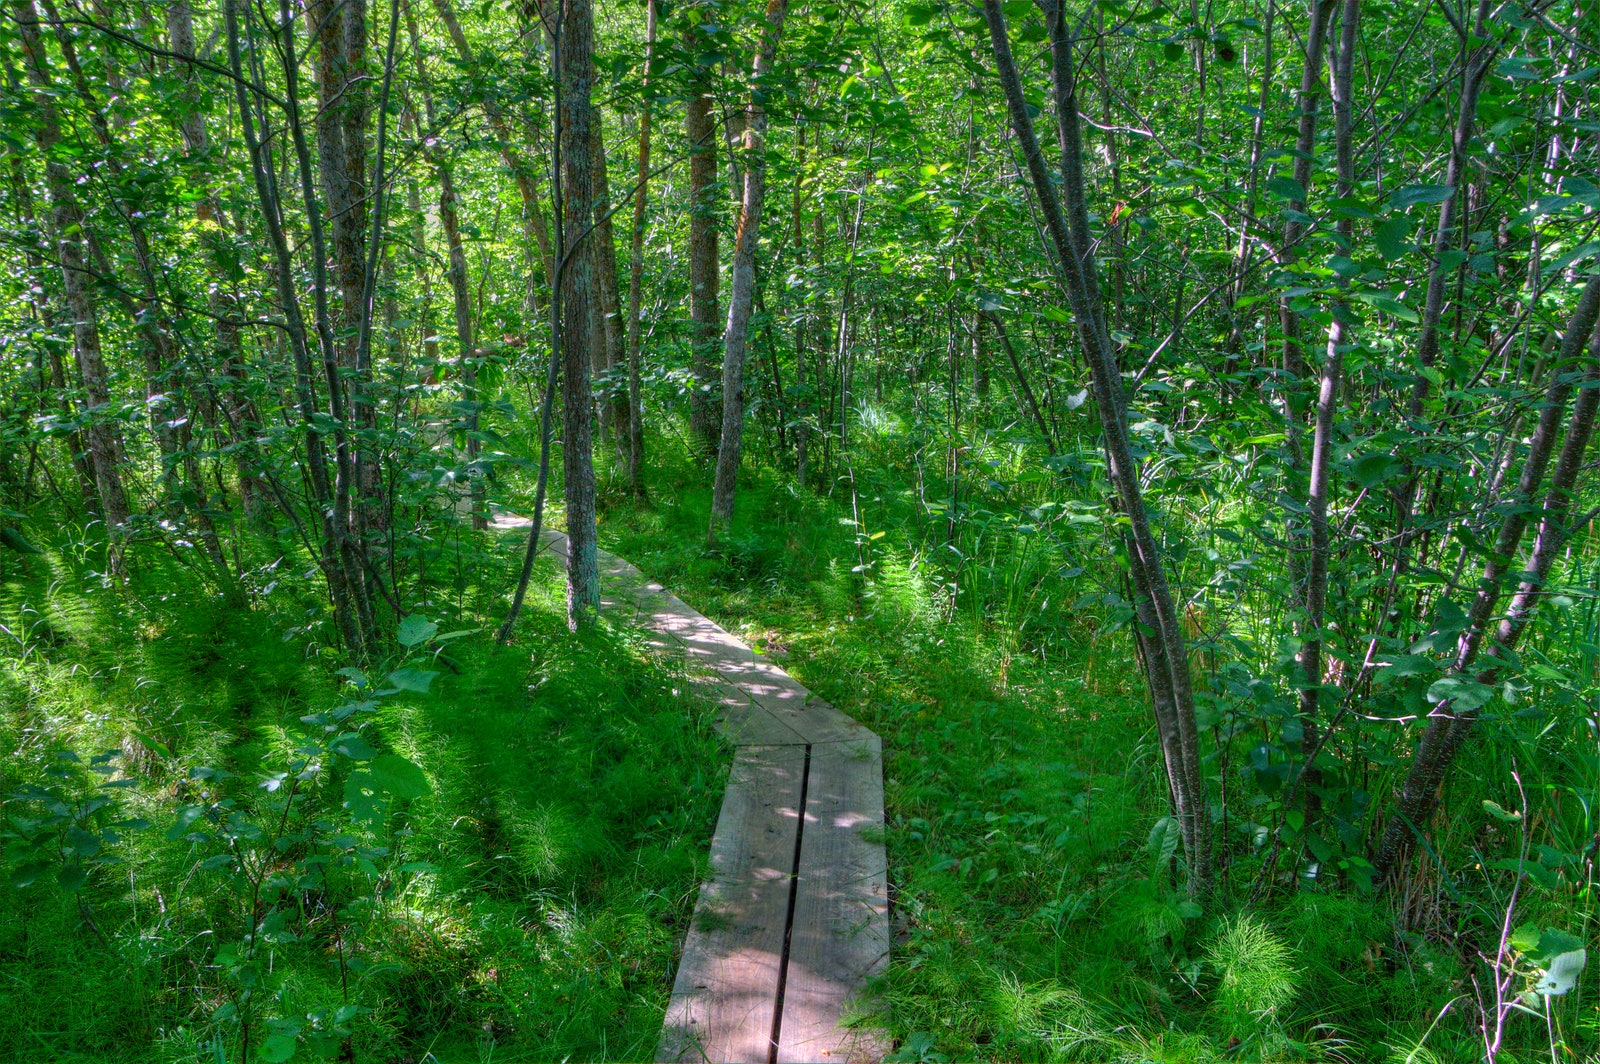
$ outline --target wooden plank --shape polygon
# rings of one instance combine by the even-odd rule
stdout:
[[[735,760],[712,844],[710,881],[703,883],[666,1015],[657,1061],[763,1062],[768,1061],[792,878],[805,757],[804,746],[741,748]]]
[[[860,1005],[866,979],[884,972],[889,946],[885,849],[882,841],[883,791],[881,747],[875,734],[868,739],[812,746],[806,793],[805,815],[777,1054],[778,1062],[878,1061],[889,1049],[881,1031],[840,1027],[840,1020]]]
[[[647,628],[650,645],[701,667],[694,681],[722,705],[719,730],[738,747],[711,849],[712,878],[703,884],[665,1020],[658,1061],[736,1061],[853,1062],[878,1061],[890,1048],[880,1031],[843,1028],[840,1022],[859,1008],[866,981],[885,970],[888,951],[886,862],[882,838],[883,798],[881,747],[875,734],[816,696],[780,669],[622,560],[600,552],[606,614]],[[553,530],[541,537],[560,564],[567,563],[566,538]],[[771,1046],[775,1014],[781,1006],[779,1046]],[[796,868],[795,841],[802,814],[805,824]]]

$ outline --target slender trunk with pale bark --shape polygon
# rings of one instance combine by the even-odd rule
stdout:
[[[1311,546],[1305,574],[1304,619],[1299,657],[1303,673],[1299,709],[1305,810],[1308,820],[1319,811],[1321,775],[1313,760],[1321,746],[1319,703],[1323,680],[1323,629],[1329,570],[1330,536],[1328,513],[1335,412],[1345,347],[1349,342],[1349,306],[1339,299],[1333,304],[1324,357],[1319,375],[1306,503]],[[1352,114],[1353,68],[1361,0],[1344,0],[1340,40],[1334,62],[1333,99],[1338,198],[1353,195],[1355,180],[1352,140]],[[1345,254],[1351,254],[1354,237],[1353,221],[1346,214],[1336,222],[1335,232]]]
[[[1147,673],[1188,869],[1188,888],[1193,893],[1209,892],[1212,874],[1210,830],[1188,658],[1181,624],[1145,508],[1138,469],[1132,456],[1127,425],[1127,397],[1105,322],[1088,225],[1071,39],[1060,2],[1048,11],[1061,159],[1060,195],[1042,155],[1014,60],[999,0],[985,0],[983,7],[1012,126],[1023,155],[1066,288],[1081,343],[1090,366],[1109,476],[1128,526],[1129,565],[1137,610],[1153,634],[1148,640]]]
[[[774,64],[789,0],[768,0],[762,43],[752,69],[749,85],[750,96],[744,124],[744,187],[735,242],[727,323],[723,339],[723,414],[714,485],[709,537],[712,541],[732,522],[744,428],[744,375],[750,318],[753,306],[755,283],[755,262],[766,187],[765,141],[767,114],[764,99],[767,88],[764,83]]]
[[[644,496],[643,471],[644,445],[641,400],[641,323],[644,246],[653,110],[651,77],[658,23],[657,0],[647,0],[645,65],[639,126],[637,183],[632,226],[626,332],[627,362],[627,434],[626,465],[630,488],[636,497]]]
[[[101,514],[114,541],[130,516],[121,470],[123,443],[109,389],[109,377],[102,354],[99,321],[86,251],[88,221],[76,197],[76,179],[55,148],[62,140],[60,121],[53,100],[50,68],[39,29],[40,21],[32,0],[15,0],[14,11],[25,57],[28,78],[36,93],[37,118],[34,129],[35,139],[44,158],[55,248],[62,275],[65,310],[71,317],[76,361],[88,406],[88,426],[85,433]]]

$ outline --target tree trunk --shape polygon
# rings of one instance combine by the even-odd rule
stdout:
[[[473,466],[480,452],[476,357],[471,299],[467,275],[467,265],[461,233],[453,169],[447,152],[436,143],[428,147],[428,154],[439,183],[439,214],[447,250],[447,279],[451,289],[458,349],[458,371],[461,375],[463,400],[470,408],[466,417],[466,448],[472,526],[480,530],[488,528],[483,478]],[[408,11],[407,19],[424,107],[429,129],[438,128],[430,76],[420,46],[420,40],[414,16]]]
[[[337,487],[330,487],[320,408],[315,397],[313,358],[304,318],[298,302],[299,286],[284,228],[277,176],[267,146],[277,135],[265,122],[257,135],[256,102],[244,73],[239,17],[241,8],[250,17],[243,0],[225,0],[224,9],[228,38],[229,65],[234,80],[241,132],[247,148],[264,226],[274,258],[274,273],[295,364],[295,397],[305,439],[305,470],[320,523],[321,539],[319,563],[327,583],[339,633],[348,648],[359,654],[366,646],[362,612],[357,603],[350,556],[343,542],[349,528],[341,523]],[[325,360],[332,360],[331,330],[326,328],[325,291],[314,285],[317,296]],[[313,262],[317,262],[322,251],[320,227],[313,200],[308,218],[314,235]],[[291,34],[284,34],[286,68],[296,70]],[[295,76],[289,77],[291,125],[296,119]],[[308,159],[302,132],[296,132],[298,154]],[[343,409],[335,391],[335,423],[342,421]],[[302,167],[302,181],[309,183],[309,168]],[[255,39],[252,28],[250,44],[254,66]],[[319,268],[317,281],[321,285],[323,271]]]
[[[1306,35],[1306,53],[1298,97],[1298,130],[1293,175],[1301,194],[1289,202],[1290,214],[1285,224],[1280,260],[1290,264],[1299,257],[1298,247],[1305,229],[1294,213],[1304,214],[1312,175],[1312,165],[1322,85],[1322,73],[1327,30],[1334,7],[1334,0],[1310,0],[1310,19]],[[1297,387],[1309,377],[1299,336],[1299,316],[1292,308],[1290,298],[1279,300],[1280,327],[1283,333],[1282,368],[1292,389]],[[1298,408],[1291,404],[1288,418],[1291,441],[1299,429],[1296,420]]]
[[[87,220],[76,199],[75,179],[54,148],[63,139],[59,120],[50,92],[53,84],[39,29],[39,17],[31,0],[15,0],[14,7],[29,79],[36,91],[37,119],[34,136],[44,158],[53,232],[62,275],[65,307],[73,323],[75,357],[89,407],[90,422],[85,434],[102,517],[113,542],[112,559],[114,564],[120,553],[116,545],[130,514],[121,474],[122,439],[113,413],[107,373],[102,356],[98,317],[93,291],[93,278],[87,267],[85,251]]]
[[[627,472],[630,489],[637,498],[644,497],[643,468],[644,445],[641,400],[641,319],[645,229],[653,108],[651,73],[657,32],[658,16],[656,0],[647,0],[645,70],[641,87],[642,99],[639,130],[637,184],[632,230],[626,333],[627,351]]]
[[[750,98],[744,124],[744,191],[736,235],[727,323],[723,341],[723,416],[713,495],[709,537],[711,541],[732,522],[744,426],[744,371],[755,284],[755,263],[766,186],[765,137],[767,125],[764,81],[774,64],[789,0],[768,0],[763,38],[750,76]]]
[[[1348,305],[1340,299],[1333,304],[1325,354],[1319,377],[1306,505],[1311,541],[1304,596],[1305,620],[1299,657],[1303,672],[1303,686],[1299,695],[1304,801],[1307,825],[1319,810],[1321,775],[1313,761],[1322,744],[1319,735],[1319,699],[1323,681],[1323,628],[1328,577],[1330,542],[1328,515],[1335,409],[1347,336]],[[1344,0],[1340,41],[1334,63],[1333,97],[1338,197],[1353,196],[1355,175],[1352,147],[1352,115],[1353,67],[1361,0]],[[1354,238],[1353,221],[1346,214],[1338,219],[1335,230],[1343,251],[1349,255]]]
[[[591,242],[593,248],[601,316],[596,324],[602,359],[597,359],[596,369],[604,374],[601,419],[606,431],[616,430],[615,440],[618,455],[626,459],[627,401],[622,378],[625,372],[624,334],[611,212],[612,208],[604,143],[602,113],[598,107],[591,111],[592,127],[593,173],[596,197],[596,226]]]
[[[1060,138],[1062,183],[1060,199],[1039,147],[1012,54],[1000,0],[984,0],[984,11],[1012,123],[1061,269],[1079,336],[1091,369],[1109,476],[1128,524],[1129,565],[1137,608],[1151,630],[1148,676],[1188,867],[1188,887],[1191,893],[1207,893],[1211,884],[1210,831],[1188,659],[1181,626],[1144,505],[1138,471],[1131,454],[1126,419],[1127,398],[1104,319],[1089,231],[1083,184],[1071,36],[1066,31],[1064,5],[1058,2],[1047,12],[1052,48],[1052,70]]]
[[[1468,616],[1468,627],[1459,638],[1451,676],[1465,675],[1472,666],[1497,605],[1510,562],[1518,550],[1546,471],[1587,342],[1593,349],[1581,375],[1592,380],[1600,357],[1600,336],[1594,336],[1600,316],[1600,274],[1589,279],[1564,334],[1561,352],[1543,401],[1516,491],[1506,511]],[[1392,815],[1377,848],[1373,864],[1384,877],[1398,866],[1437,805],[1439,789],[1455,754],[1471,726],[1475,711],[1457,708],[1449,698],[1434,705]],[[1496,628],[1494,657],[1511,652],[1565,535],[1565,517],[1594,421],[1596,396],[1593,386],[1584,388],[1544,504],[1534,555],[1522,570],[1535,576],[1521,581],[1509,612]],[[1496,664],[1477,678],[1483,684],[1499,669]]]
[[[564,463],[568,546],[568,625],[575,629],[591,626],[596,620],[599,600],[594,470],[592,465],[591,392],[588,370],[589,340],[596,315],[601,312],[592,271],[592,257],[582,243],[589,237],[596,204],[592,144],[591,106],[593,31],[591,0],[562,0],[557,59],[559,66],[558,144],[561,157],[561,207],[559,215],[563,236],[563,262],[558,265],[562,304]]]
[[[329,383],[346,394],[338,402],[349,406],[354,440],[371,440],[376,430],[376,412],[371,393],[371,369],[359,344],[368,276],[369,190],[367,186],[367,129],[370,112],[368,96],[366,0],[311,0],[307,24],[317,46],[313,62],[319,103],[315,124],[320,178],[326,202],[328,248],[339,297],[332,324],[341,381]],[[381,474],[377,457],[366,442],[358,442],[351,452],[349,474],[357,500],[343,518],[358,545],[372,520],[381,514]]]
[[[693,388],[690,395],[691,437],[710,452],[717,446],[722,415],[720,403],[712,393],[716,382],[713,360],[719,334],[719,305],[718,204],[715,189],[717,178],[716,144],[717,133],[713,117],[713,101],[704,82],[695,82],[686,105],[685,125],[689,158],[690,227],[689,238],[690,302]],[[692,30],[686,43],[692,50],[695,40]]]

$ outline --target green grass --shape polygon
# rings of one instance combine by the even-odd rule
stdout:
[[[947,571],[935,564],[940,530],[919,529],[890,477],[873,485],[864,526],[891,530],[868,545],[870,570],[861,577],[847,486],[833,499],[796,489],[781,473],[746,469],[734,528],[711,550],[705,544],[709,502],[697,467],[667,461],[650,505],[613,497],[600,518],[601,541],[788,669],[806,685],[878,731],[884,742],[893,946],[886,986],[897,1059],[936,1061],[1474,1060],[1480,1052],[1470,1017],[1468,970],[1456,948],[1431,937],[1401,931],[1384,898],[1325,888],[1252,897],[1254,860],[1244,834],[1225,842],[1239,865],[1205,910],[1185,900],[1160,852],[1160,820],[1167,812],[1160,760],[1131,648],[1089,611],[1042,607],[1055,567],[1035,550],[989,533],[987,561],[969,550],[961,596],[952,604]],[[1524,1023],[1506,1060],[1537,1051],[1545,1032]],[[1252,790],[1241,776],[1234,799],[1243,809]]]
[[[719,804],[729,755],[670,664],[651,661],[629,633],[605,629],[579,639],[566,633],[558,577],[542,568],[513,647],[497,651],[484,631],[452,643],[431,692],[385,698],[361,730],[375,748],[395,750],[421,766],[431,788],[390,825],[374,888],[354,868],[295,892],[287,935],[270,949],[253,1006],[258,1049],[268,1022],[356,1005],[349,1050],[361,1061],[474,1061],[644,1059],[652,1055]],[[336,657],[315,645],[303,618],[321,607],[280,588],[258,609],[242,610],[204,596],[177,566],[143,555],[126,589],[105,588],[53,554],[9,567],[0,606],[12,645],[0,665],[0,786],[8,826],[38,815],[42,801],[26,786],[49,786],[75,802],[110,793],[117,803],[84,821],[148,819],[81,862],[90,875],[75,894],[61,880],[73,852],[25,887],[0,876],[0,1046],[34,1060],[214,1061],[218,1036],[228,1060],[240,1059],[240,1023],[227,1012],[231,986],[218,950],[249,927],[248,901],[225,873],[198,866],[208,849],[167,835],[177,808],[210,786],[270,828],[279,814],[257,782],[283,765],[304,732],[298,717],[341,703]],[[458,586],[416,607],[451,627],[493,623],[502,588]],[[287,822],[291,835],[320,819],[345,823],[337,780],[307,790]],[[485,544],[468,564],[502,582],[517,546],[511,542]],[[89,762],[106,750],[120,786],[106,792]],[[227,782],[193,778],[200,767],[235,773]],[[13,838],[5,870],[18,869]]]

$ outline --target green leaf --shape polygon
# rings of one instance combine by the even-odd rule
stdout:
[[[42,550],[30,542],[16,529],[9,527],[0,527],[0,543],[15,552],[25,554],[42,554]]]
[[[1350,463],[1349,474],[1364,488],[1371,489],[1382,483],[1397,465],[1395,457],[1387,453],[1366,454]]]
[[[396,638],[402,646],[410,648],[426,642],[438,632],[438,625],[422,616],[413,614],[405,617],[400,623],[397,629]]]
[[[1157,866],[1163,866],[1174,856],[1181,841],[1181,830],[1176,817],[1166,816],[1157,820],[1153,826],[1147,841],[1147,847]]]
[[[1455,185],[1408,185],[1396,190],[1392,195],[1390,201],[1392,207],[1397,210],[1405,210],[1412,206],[1422,204],[1438,204],[1449,200],[1455,192]]]
[[[1410,239],[1414,226],[1410,217],[1402,213],[1397,213],[1374,229],[1374,241],[1381,256],[1387,261],[1397,260],[1411,250]]]
[[[1382,312],[1387,313],[1406,321],[1415,323],[1420,320],[1416,312],[1392,296],[1377,293],[1363,292],[1352,292],[1352,298],[1369,305]]]
[[[425,694],[429,693],[432,681],[438,674],[437,672],[419,669],[412,667],[406,667],[390,673],[386,681],[396,690]]]
[[[1448,675],[1434,682],[1427,691],[1428,701],[1436,703],[1450,701],[1457,712],[1470,712],[1483,706],[1492,698],[1494,689],[1487,685],[1460,675]]]
[[[353,760],[360,761],[370,760],[376,756],[377,752],[360,734],[349,732],[341,735],[332,742],[331,748],[336,752]]]
[[[1573,989],[1586,965],[1587,956],[1585,948],[1575,950],[1557,955],[1550,960],[1545,968],[1544,973],[1534,987],[1537,992],[1547,997],[1564,995]]]
[[[374,759],[371,764],[371,774],[382,789],[394,797],[407,800],[419,798],[429,793],[431,787],[423,770],[413,762],[397,754],[384,754]]]
[[[1584,941],[1562,930],[1545,928],[1539,934],[1535,950],[1527,951],[1534,960],[1542,966],[1557,955],[1584,948]]]
[[[280,1064],[293,1058],[295,1054],[297,1046],[296,1040],[293,1036],[284,1034],[278,1034],[267,1037],[262,1042],[259,1053],[259,1059],[270,1064]]]
[[[1304,202],[1306,198],[1306,192],[1304,186],[1299,182],[1289,177],[1281,175],[1275,175],[1266,182],[1264,188],[1269,192],[1278,197],[1291,202]]]
[[[1522,818],[1521,813],[1507,810],[1494,801],[1486,799],[1481,802],[1484,810],[1501,821],[1512,823],[1519,822]]]
[[[33,861],[21,865],[14,870],[11,876],[11,882],[14,887],[20,889],[30,886],[37,882],[51,867],[50,863],[45,861]]]
[[[76,893],[86,884],[88,876],[84,868],[78,864],[69,864],[61,868],[58,878],[61,889],[68,893]]]
[[[1556,873],[1531,860],[1526,861],[1515,858],[1502,858],[1489,862],[1487,867],[1491,869],[1510,871],[1526,876],[1547,889],[1559,886],[1559,879]]]

